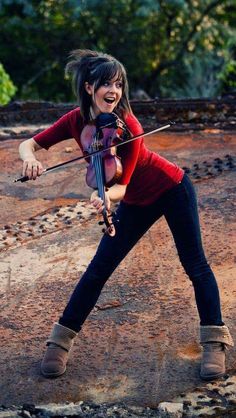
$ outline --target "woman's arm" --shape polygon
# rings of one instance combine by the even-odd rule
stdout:
[[[113,186],[108,189],[106,193],[111,201],[113,202],[117,202],[123,199],[124,196],[126,191],[127,185],[115,184]]]
[[[35,156],[35,152],[41,149],[48,149],[52,146],[59,142],[73,137],[72,127],[74,126],[74,131],[77,132],[77,129],[81,130],[81,120],[79,107],[67,113],[60,118],[52,125],[50,127],[35,135],[34,138],[31,138],[21,143],[19,149],[20,156],[23,161],[23,170],[22,172],[23,176],[27,176],[31,179],[35,179],[43,173],[43,168],[41,162],[38,161]]]
[[[19,151],[20,157],[23,161],[22,177],[23,176],[28,176],[30,180],[31,179],[35,179],[42,174],[44,170],[42,165],[40,161],[37,160],[34,154],[38,150],[42,149],[40,145],[32,138],[30,138],[21,143],[19,147]]]

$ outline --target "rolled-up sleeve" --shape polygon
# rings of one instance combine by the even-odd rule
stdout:
[[[69,112],[56,121],[53,125],[36,135],[32,138],[43,148],[48,149],[52,146],[61,141],[68,139],[72,137],[72,133],[71,126],[69,122]]]

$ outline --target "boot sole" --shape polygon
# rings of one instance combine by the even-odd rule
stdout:
[[[62,376],[66,371],[66,366],[64,370],[65,371],[53,373],[49,373],[45,372],[41,369],[40,370],[42,375],[47,378],[54,378]]]
[[[224,377],[226,373],[224,372],[222,373],[220,373],[213,375],[204,376],[200,374],[200,378],[205,381],[208,381],[220,378],[220,377]]]

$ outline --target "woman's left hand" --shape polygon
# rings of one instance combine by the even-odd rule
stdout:
[[[105,192],[105,206],[103,200],[98,196],[98,192],[96,189],[91,195],[90,200],[91,204],[92,204],[99,214],[103,212],[104,206],[109,211],[111,206],[111,202],[109,197],[108,192]]]

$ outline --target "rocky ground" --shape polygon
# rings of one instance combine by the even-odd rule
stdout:
[[[0,418],[46,418],[55,417],[60,418],[67,417],[90,418],[136,418],[140,417],[147,418],[183,418],[206,417],[236,417],[236,376],[226,377],[220,381],[208,384],[204,387],[197,388],[193,391],[186,393],[182,393],[170,402],[160,402],[156,408],[145,407],[130,405],[123,403],[96,404],[94,403],[81,401],[76,403],[68,402],[61,404],[42,404],[38,405],[30,404],[26,404],[16,407],[0,408]]]
[[[235,348],[227,356],[227,376],[213,383],[203,384],[199,378],[200,348],[198,342],[198,319],[191,285],[186,277],[178,260],[173,242],[164,219],[153,226],[127,257],[108,282],[95,308],[83,329],[76,345],[66,374],[59,379],[48,381],[39,375],[39,366],[45,340],[74,286],[93,254],[101,235],[101,228],[97,223],[97,217],[88,202],[89,190],[84,183],[85,167],[83,163],[43,176],[38,181],[21,184],[12,181],[21,174],[17,150],[20,139],[5,138],[0,143],[0,157],[2,162],[0,172],[1,200],[0,225],[0,282],[1,312],[0,316],[1,356],[0,418],[27,417],[65,417],[69,416],[88,417],[219,417],[236,416]],[[235,281],[235,154],[236,142],[234,133],[208,129],[197,133],[164,133],[147,139],[148,146],[185,168],[195,184],[199,199],[200,216],[206,253],[217,277],[221,293],[224,318],[235,339],[236,288]],[[38,154],[47,167],[74,156],[79,153],[73,141],[56,145],[54,153],[42,151]]]

